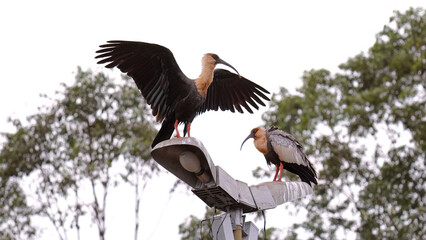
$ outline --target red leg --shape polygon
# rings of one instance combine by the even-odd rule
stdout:
[[[187,125],[187,129],[188,137],[190,137],[190,131],[191,123],[190,121]]]
[[[277,181],[276,180],[278,173],[278,167],[280,166],[276,165],[276,170],[275,175],[273,179],[273,181]]]
[[[174,126],[174,127],[176,131],[176,137],[179,138],[181,137],[178,130],[178,120],[176,120]]]
[[[281,182],[282,175],[283,173],[283,164],[281,161],[279,169],[280,170],[280,174],[278,179],[276,180],[280,182]]]

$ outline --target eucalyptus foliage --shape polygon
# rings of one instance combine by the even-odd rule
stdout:
[[[82,217],[88,215],[97,226],[100,239],[104,239],[106,228],[105,224],[108,190],[124,179],[139,188],[138,179],[146,179],[159,169],[150,158],[150,146],[155,130],[151,123],[150,115],[142,97],[132,81],[125,78],[117,82],[102,73],[93,74],[90,70],[84,72],[78,67],[74,84],[69,86],[63,84],[63,90],[50,99],[51,104],[41,107],[38,113],[28,117],[25,124],[18,120],[11,120],[17,131],[6,135],[0,154],[0,184],[5,193],[0,195],[0,209],[7,209],[5,217],[0,213],[0,218],[8,218],[7,221],[0,221],[0,231],[5,232],[14,220],[22,228],[21,233],[2,236],[11,239],[27,238],[35,235],[35,226],[30,216],[44,217],[50,220],[57,232],[59,239],[66,239],[72,229],[80,239],[80,222]],[[112,169],[116,169],[123,164],[125,171],[121,171],[119,177],[113,174]],[[92,198],[83,197],[89,192]]]
[[[320,180],[312,200],[303,202],[296,207],[307,209],[307,220],[301,224],[295,224],[288,239],[295,239],[298,232],[309,232],[312,239],[345,239],[349,236],[355,236],[359,239],[420,239],[426,235],[424,226],[426,215],[425,207],[426,97],[426,14],[424,9],[411,9],[404,13],[396,12],[389,22],[377,35],[375,44],[365,53],[360,53],[339,66],[340,72],[333,74],[324,69],[307,71],[302,75],[303,84],[294,95],[283,88],[274,96],[270,110],[264,114],[265,126],[274,125],[293,134],[305,145],[306,151],[319,170]]]
[[[306,220],[300,224],[295,224],[287,230],[286,239],[345,239],[349,238],[364,239],[422,239],[426,234],[424,226],[426,220],[425,197],[426,107],[426,13],[424,9],[410,9],[406,13],[397,12],[390,18],[390,22],[377,34],[375,44],[365,53],[360,53],[339,66],[340,72],[333,74],[325,69],[305,71],[302,77],[303,84],[294,95],[283,87],[273,97],[270,108],[263,116],[266,127],[275,126],[294,135],[305,147],[305,151],[319,171],[319,184],[314,187],[314,197],[286,204],[289,213],[297,215],[306,212]],[[199,222],[197,218],[191,217],[190,221],[180,225],[179,229],[184,239],[194,239]],[[256,178],[269,177],[270,172],[259,167],[252,172]],[[267,239],[281,232],[279,228],[269,228]],[[298,177],[292,174],[285,174],[285,179],[299,181]]]

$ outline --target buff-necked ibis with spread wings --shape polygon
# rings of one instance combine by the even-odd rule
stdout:
[[[250,134],[243,142],[241,146],[241,150],[243,145],[249,138],[253,138],[255,147],[262,153],[263,153],[268,165],[273,164],[277,167],[273,181],[281,181],[283,169],[298,175],[302,181],[308,183],[311,187],[311,182],[317,185],[317,174],[312,164],[303,151],[303,147],[292,135],[277,128],[273,127],[267,130],[261,127],[259,127],[251,130]],[[277,179],[278,173],[280,173],[278,178]]]
[[[101,45],[96,57],[100,59],[99,64],[106,64],[107,69],[116,67],[133,79],[147,103],[151,106],[152,112],[158,122],[162,122],[161,129],[152,143],[152,147],[162,141],[169,139],[176,129],[176,137],[180,137],[177,127],[179,123],[185,123],[184,134],[190,136],[190,127],[195,116],[209,110],[229,110],[233,112],[237,111],[243,113],[243,108],[252,113],[251,106],[258,109],[258,104],[265,106],[263,100],[270,101],[266,94],[270,94],[267,90],[253,82],[241,76],[235,68],[215,54],[209,53],[205,54],[202,59],[202,71],[198,78],[191,80],[180,69],[172,53],[168,48],[155,44],[142,42],[122,41],[108,41],[107,44]],[[216,64],[223,64],[235,70],[238,74],[222,69],[215,69]]]

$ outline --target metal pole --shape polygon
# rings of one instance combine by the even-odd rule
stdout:
[[[232,226],[233,228],[234,240],[242,240],[242,234],[243,218],[242,216],[243,212],[241,208],[236,209],[232,210],[230,212]]]
[[[237,225],[235,230],[233,231],[234,237],[235,240],[242,240],[242,227],[243,226]]]

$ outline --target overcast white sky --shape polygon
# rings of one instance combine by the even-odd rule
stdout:
[[[36,112],[41,103],[39,93],[51,94],[61,89],[60,82],[73,83],[76,66],[104,72],[104,67],[96,65],[94,57],[98,46],[108,40],[130,40],[152,42],[168,47],[174,54],[181,68],[187,76],[195,78],[200,72],[201,58],[204,53],[213,52],[232,65],[245,77],[263,86],[271,92],[277,92],[280,86],[284,86],[292,91],[301,84],[300,78],[304,70],[325,68],[335,72],[339,64],[374,45],[375,36],[389,20],[395,10],[405,11],[410,7],[426,6],[425,1],[415,0],[398,1],[394,0],[372,1],[368,0],[334,1],[194,1],[75,1],[1,1],[0,6],[0,72],[1,76],[0,95],[0,132],[13,131],[12,126],[6,122],[8,116],[24,119],[28,115]],[[265,160],[249,142],[240,153],[239,146],[252,128],[262,124],[261,115],[268,108],[263,108],[255,114],[236,114],[220,112],[210,112],[195,119],[190,134],[203,142],[215,163],[223,168],[235,178],[250,184],[258,184],[251,176],[251,171],[258,166],[265,166]],[[178,239],[178,224],[191,214],[202,216],[205,205],[199,199],[183,189],[169,199],[168,192],[175,178],[170,175],[160,175],[149,183],[142,200],[140,239]],[[133,197],[131,189],[112,189],[107,218],[107,239],[128,239],[133,237],[133,216],[123,215],[125,211],[133,212]],[[271,218],[267,225],[282,228],[291,224],[291,219],[283,216],[284,210],[282,206],[267,213]],[[57,239],[56,235],[44,234],[42,239]],[[92,229],[95,235],[97,230],[92,225]]]

